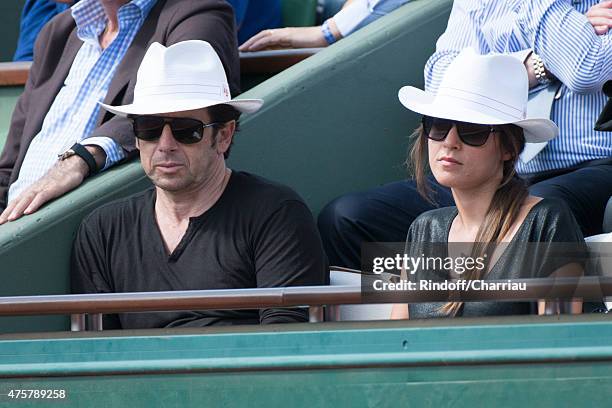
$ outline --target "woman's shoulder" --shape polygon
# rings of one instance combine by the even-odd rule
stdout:
[[[457,214],[457,209],[454,205],[450,207],[445,207],[427,211],[418,216],[413,222],[408,233],[408,239],[411,241],[427,238],[428,240],[435,239],[444,239],[453,220]]]
[[[457,214],[457,206],[450,206],[448,207],[444,207],[431,210],[425,212],[420,215],[415,219],[414,223],[421,224],[425,224],[438,221],[445,220],[452,220]]]
[[[533,205],[528,215],[529,218],[542,222],[544,221],[549,222],[557,222],[564,221],[568,219],[571,219],[575,221],[572,213],[568,205],[564,201],[553,198],[543,198]]]
[[[524,222],[531,225],[531,237],[528,241],[568,241],[583,240],[580,228],[569,207],[564,201],[552,198],[543,198],[533,206]],[[535,233],[539,237],[533,236]]]

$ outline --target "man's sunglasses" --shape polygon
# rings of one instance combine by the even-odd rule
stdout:
[[[206,124],[199,120],[190,118],[181,118],[143,115],[141,116],[131,116],[130,118],[133,124],[133,129],[135,136],[139,139],[146,141],[154,141],[160,138],[166,124],[169,124],[173,136],[176,141],[183,144],[191,144],[196,143],[202,140],[204,129],[208,127],[213,127],[221,124],[218,122]]]
[[[456,126],[458,135],[461,141],[467,145],[478,147],[484,145],[491,133],[498,131],[494,126],[455,121],[451,120],[436,118],[427,116],[423,116],[422,122],[424,134],[428,138],[435,141],[443,141],[447,136],[453,126]]]

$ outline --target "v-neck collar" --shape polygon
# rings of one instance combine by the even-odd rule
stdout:
[[[546,200],[543,198],[531,207],[521,224],[512,238],[508,243],[502,243],[507,245],[502,254],[498,258],[493,266],[488,271],[485,276],[494,276],[493,272],[503,263],[501,263],[502,259],[506,258],[510,252],[509,250],[514,244],[517,238],[527,226],[529,221],[533,216],[534,211],[539,205]],[[452,226],[453,221],[458,215],[458,209],[455,207],[454,211],[449,218],[449,222],[446,231],[445,241],[447,245],[446,246],[446,256],[450,255],[448,250],[450,230]]]
[[[208,209],[201,214],[190,218],[188,226],[180,241],[171,253],[168,253],[164,239],[156,217],[155,206],[157,196],[155,186],[152,190],[151,198],[147,212],[152,223],[153,237],[152,242],[154,253],[159,253],[165,258],[168,263],[177,261],[193,238],[205,222],[213,216],[222,203],[226,200],[229,192],[233,185],[235,171],[232,171],[226,186],[217,201]]]

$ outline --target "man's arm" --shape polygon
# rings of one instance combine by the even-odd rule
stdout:
[[[10,178],[18,156],[20,148],[23,129],[26,120],[26,116],[30,100],[29,94],[32,87],[32,82],[34,81],[32,69],[31,68],[28,80],[26,84],[24,92],[19,98],[13,113],[6,141],[0,156],[0,211],[3,211],[7,205],[8,193]]]
[[[305,204],[296,200],[285,201],[267,220],[262,220],[262,226],[255,237],[255,260],[257,287],[267,288],[276,287],[325,285],[329,284],[329,275],[327,261],[318,232],[311,214]],[[277,323],[304,322],[308,319],[305,309],[265,309],[260,311],[260,320],[262,324]]]
[[[559,80],[573,92],[582,93],[587,93],[600,91],[604,83],[612,77],[612,38],[609,34],[598,36],[593,26],[599,27],[597,18],[590,19],[578,12],[571,4],[570,0],[528,0],[524,4],[520,14],[522,28],[533,41],[535,51],[543,60],[548,70],[552,72]],[[597,5],[599,9],[608,4],[608,9],[612,11],[612,2],[605,2]]]
[[[50,25],[46,25],[42,30],[35,43],[34,60],[29,71],[29,75],[24,88],[24,92],[20,95],[12,115],[7,138],[0,157],[0,211],[4,210],[7,205],[7,199],[10,177],[18,157],[22,140],[22,135],[30,105],[32,91],[36,86],[42,62],[40,59],[41,49],[46,46],[50,30]]]
[[[10,202],[0,216],[0,225],[9,221],[13,221],[24,215],[30,214],[36,211],[45,203],[79,186],[88,174],[89,169],[85,161],[75,154],[65,160],[59,161],[50,169],[48,173]],[[106,154],[102,149],[96,146],[85,146],[95,159],[98,168],[102,168],[106,159]]]
[[[469,47],[474,49],[483,54],[490,53],[500,39],[494,36],[488,39],[481,29],[483,23],[481,14],[488,14],[487,5],[469,0],[456,0],[453,5],[447,28],[436,44],[436,51],[428,60],[425,67],[426,90],[436,92],[449,65],[462,50]],[[524,38],[514,38],[505,39],[507,50],[495,50],[495,52],[506,52],[521,61],[525,66],[529,79],[530,90],[539,86],[533,69],[532,50],[527,47],[523,48]],[[512,10],[508,9],[504,19],[504,24],[515,25]],[[506,35],[513,37],[514,30],[510,31],[506,28]]]
[[[461,0],[455,0],[453,4],[447,27],[436,43],[436,51],[428,60],[425,66],[425,86],[428,91],[436,92],[440,84],[448,66],[463,49],[471,47],[481,52],[478,34],[480,29],[470,16],[469,12],[471,1]]]

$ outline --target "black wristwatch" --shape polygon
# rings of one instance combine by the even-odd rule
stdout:
[[[83,159],[87,165],[89,170],[87,177],[96,174],[99,170],[94,157],[84,146],[76,142],[72,147],[62,154],[58,155],[59,161],[63,161],[72,156],[76,155]]]

